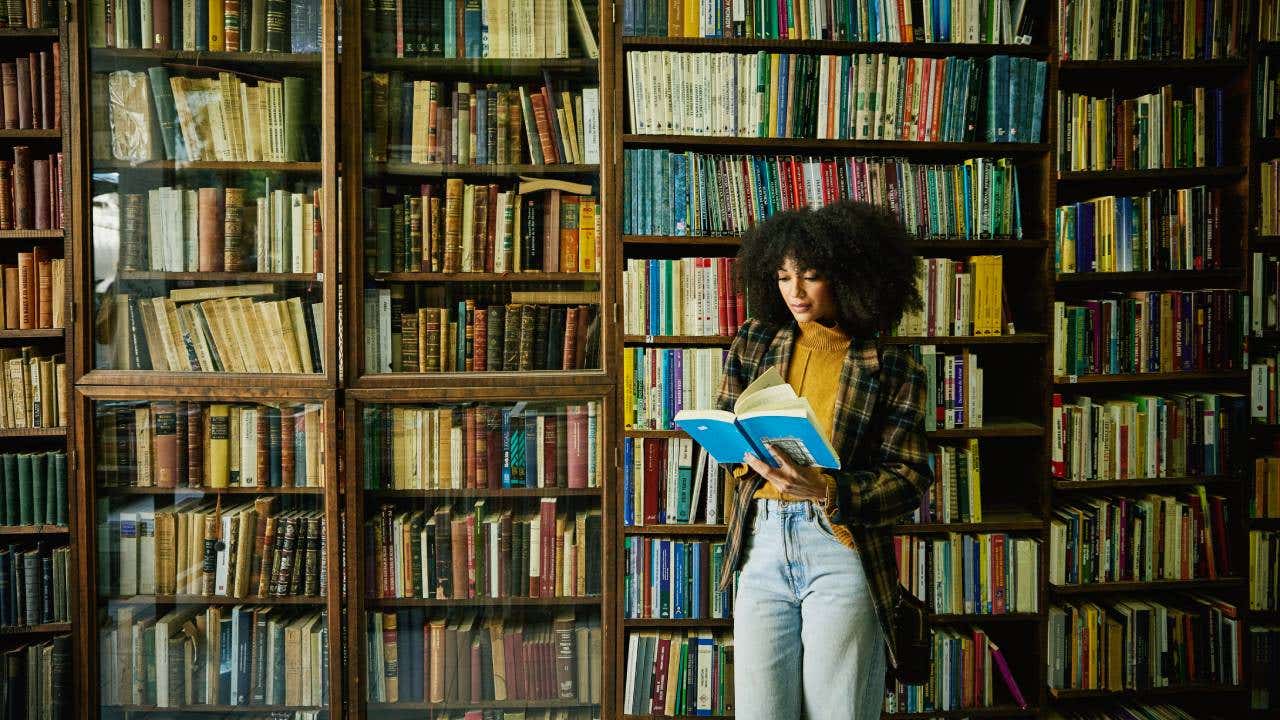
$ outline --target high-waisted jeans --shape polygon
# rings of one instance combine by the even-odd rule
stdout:
[[[874,720],[880,717],[885,683],[885,643],[858,553],[837,540],[824,513],[812,503],[757,499],[753,526],[745,545],[746,559],[742,565],[734,607],[735,716],[739,720]]]

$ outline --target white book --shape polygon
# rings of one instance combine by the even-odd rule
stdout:
[[[164,231],[162,218],[163,208],[162,198],[163,188],[149,189],[147,195],[148,229],[148,241],[149,257],[146,267],[137,269],[165,270],[165,241],[167,236]]]
[[[119,536],[120,570],[118,586],[120,597],[128,597],[138,594],[138,508],[129,508],[119,514]]]
[[[138,512],[138,576],[137,581],[139,594],[146,595],[156,594],[156,536],[155,513],[151,510]]]
[[[587,87],[582,90],[583,137],[584,141],[583,151],[585,164],[598,164],[600,160],[600,96],[598,87]]]
[[[290,193],[290,211],[291,217],[289,225],[290,233],[290,247],[291,253],[288,271],[296,273],[305,272],[304,239],[304,230],[306,226],[306,222],[309,218],[305,211],[304,195],[300,193]]]
[[[176,248],[169,254],[168,269],[176,272],[198,270],[198,191],[177,188],[172,196],[174,207],[180,208],[182,222],[181,245],[181,253],[176,252]],[[170,218],[170,224],[174,222],[177,218]],[[176,233],[170,238],[178,238]]]

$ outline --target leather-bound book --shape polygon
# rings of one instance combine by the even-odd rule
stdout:
[[[189,402],[186,407],[187,423],[187,483],[189,487],[202,487],[204,483],[204,451],[205,419],[201,404],[196,402]]]
[[[16,62],[0,63],[0,92],[3,98],[3,106],[4,128],[10,130],[19,128],[19,116],[17,70]]]
[[[121,270],[145,270],[149,268],[147,257],[148,245],[145,237],[147,216],[145,195],[129,193],[124,195],[123,199],[119,261]]]
[[[32,86],[30,78],[30,61],[28,57],[19,57],[15,59],[16,73],[16,91],[17,129],[30,129],[32,117]]]
[[[566,313],[561,369],[566,370],[577,369],[576,360],[576,353],[579,320],[579,307],[568,307]]]
[[[219,272],[224,270],[224,239],[225,223],[222,206],[223,192],[217,187],[201,187],[198,192],[198,267],[201,272]]]
[[[487,321],[485,350],[486,354],[486,368],[491,371],[500,371],[504,370],[502,344],[505,337],[505,307],[501,305],[492,305],[487,308],[486,317]]]
[[[519,358],[520,336],[523,319],[523,306],[519,304],[510,304],[505,307],[505,313],[502,343],[502,368],[506,371],[519,371]]]
[[[14,228],[14,216],[12,184],[12,163],[7,160],[0,160],[0,230],[10,230]]]
[[[153,476],[155,486],[165,488],[176,488],[177,478],[178,441],[177,432],[177,407],[174,401],[160,401],[151,403]]]
[[[279,409],[280,425],[279,445],[280,449],[280,481],[279,486],[290,487],[295,485],[294,478],[297,455],[295,445],[296,426],[295,419],[296,408],[289,405],[284,405]]]
[[[13,186],[15,217],[15,228],[20,229],[34,229],[34,214],[32,184],[32,166],[29,146],[21,145],[14,147]]]
[[[41,254],[37,251],[33,254],[36,264],[36,324],[36,328],[53,328],[52,315],[53,310],[52,293],[52,264],[48,261],[39,259]]]
[[[55,92],[56,78],[53,73],[53,60],[52,55],[48,50],[40,52],[38,56],[39,68],[37,75],[39,79],[39,111],[38,122],[32,126],[51,130],[55,125]]]
[[[244,235],[244,188],[227,187],[224,192],[223,250],[224,254],[223,266],[226,272],[237,272],[249,270],[248,259],[252,253],[251,249],[245,246]]]
[[[51,225],[51,212],[50,175],[49,160],[41,159],[32,162],[33,174],[34,225],[35,229],[49,229]]]
[[[472,369],[478,372],[485,371],[487,367],[488,349],[488,314],[486,308],[475,308],[474,313],[474,322],[472,350]]]
[[[34,254],[29,252],[17,253],[19,309],[19,320],[18,329],[35,329],[37,320],[36,313],[36,285],[37,281]]]
[[[523,307],[519,339],[518,367],[520,371],[527,371],[535,369],[534,360],[536,326],[538,313],[537,306],[527,305]]]

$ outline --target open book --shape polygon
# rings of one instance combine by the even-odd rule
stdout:
[[[776,367],[768,370],[749,385],[737,399],[733,412],[717,410],[680,410],[673,421],[722,464],[742,464],[744,455],[749,452],[773,466],[779,466],[765,444],[772,443],[796,464],[836,469],[840,467],[840,461],[828,438],[821,431],[812,407],[806,398],[797,396],[792,387],[785,382]]]

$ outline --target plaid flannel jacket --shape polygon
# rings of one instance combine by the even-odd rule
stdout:
[[[890,346],[879,352],[874,341],[852,341],[841,370],[840,397],[836,398],[832,442],[841,459],[842,469],[828,471],[836,481],[836,502],[829,519],[850,528],[888,645],[890,663],[896,666],[893,614],[900,587],[892,541],[892,526],[918,506],[922,495],[933,481],[924,431],[925,377],[923,368],[906,347]],[[750,318],[739,330],[729,350],[716,403],[718,408],[730,411],[742,390],[764,371],[776,364],[785,378],[798,328],[794,322],[780,328]],[[739,482],[728,522],[725,559],[718,585],[721,590],[728,588],[743,558],[745,535],[755,508],[752,497],[765,479],[750,471]]]

